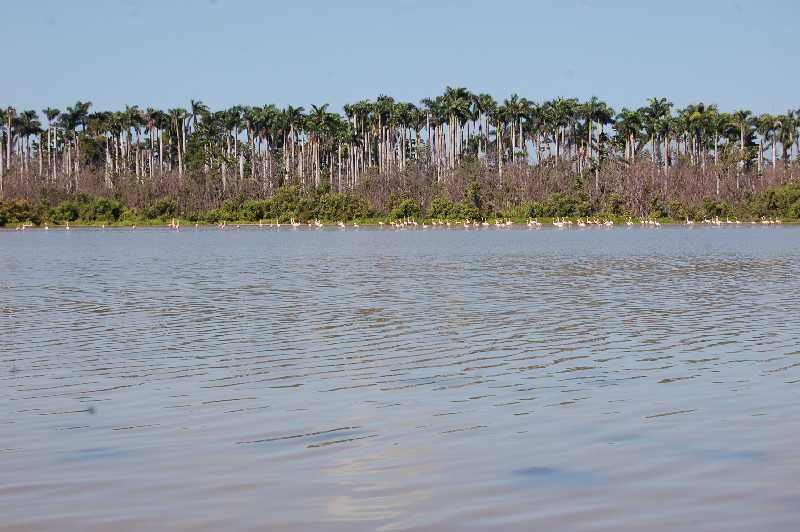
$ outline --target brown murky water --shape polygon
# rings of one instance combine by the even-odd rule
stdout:
[[[640,531],[797,530],[800,511],[800,227],[732,227],[503,230],[267,229],[169,231],[161,229],[0,232],[0,528],[4,530],[534,530]]]

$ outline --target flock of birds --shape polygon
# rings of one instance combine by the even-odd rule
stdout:
[[[509,219],[495,219],[494,223],[466,219],[461,221],[441,220],[434,220],[429,223],[425,222],[420,223],[413,219],[407,218],[388,222],[378,221],[378,227],[383,228],[387,226],[394,229],[417,228],[427,229],[433,227],[442,227],[485,228],[493,226],[497,228],[511,228],[515,223]],[[615,223],[612,219],[588,218],[578,218],[575,222],[567,218],[557,217],[551,222],[553,227],[560,228],[567,228],[574,225],[578,227],[614,227]],[[277,222],[265,224],[262,220],[257,225],[258,229],[288,226],[294,228],[305,226],[312,228],[322,228],[326,225],[318,219],[302,223],[291,217],[289,224]],[[640,218],[637,223],[632,217],[627,217],[626,226],[661,227],[662,223],[653,218]],[[727,224],[743,224],[738,220],[732,221],[727,218],[724,222],[718,217],[711,219],[706,218],[700,223],[720,226]],[[545,225],[536,218],[529,218],[526,224],[527,228],[540,228]],[[764,216],[759,222],[764,225],[777,224],[783,223],[778,219],[768,219]],[[180,228],[179,223],[175,220],[168,226],[176,230]],[[228,224],[224,221],[216,225],[221,230],[225,230]],[[342,229],[348,227],[344,221],[338,221],[337,226]],[[685,225],[694,225],[695,222],[687,217]],[[355,229],[361,228],[358,223],[353,223],[351,227]],[[241,228],[241,224],[234,225],[237,230]],[[750,225],[760,223],[751,220]],[[195,224],[196,229],[200,224]]]
[[[487,221],[463,220],[458,222],[438,220],[420,223],[415,220],[409,218],[398,220],[389,221],[388,226],[395,229],[441,227],[485,228],[493,225],[497,228],[511,228],[515,223],[509,219],[496,219],[493,224]],[[552,226],[558,228],[568,228],[574,225],[581,228],[590,227],[615,227],[615,221],[608,219],[602,220],[598,218],[579,218],[574,222],[568,218],[556,217],[552,222]],[[288,226],[294,228],[298,228],[306,224],[310,228],[323,228],[324,224],[318,218],[304,224],[291,217],[289,224],[277,222],[267,224],[261,221],[256,225],[259,229]],[[626,226],[661,227],[661,223],[653,218],[640,218],[637,223],[632,217],[627,217]],[[740,225],[747,222],[727,218],[723,221],[718,217],[704,219],[699,223],[718,226],[731,224]],[[749,221],[751,225],[759,224],[764,225],[782,224],[781,220],[762,217],[760,221]],[[528,228],[541,228],[544,224],[533,218],[529,218],[526,224]],[[181,229],[180,220],[174,219],[166,226],[177,231]],[[17,232],[33,228],[33,223],[27,222],[16,227]],[[217,224],[218,229],[225,230],[229,224],[224,221]],[[344,221],[338,221],[337,226],[343,230],[347,227]],[[694,225],[695,221],[691,220],[687,217],[684,225]],[[379,221],[377,225],[381,228],[387,226],[385,222]],[[70,224],[66,222],[63,230],[70,231]],[[356,229],[360,228],[359,223],[353,223],[351,227]],[[46,232],[50,228],[46,223],[43,228]],[[241,229],[241,224],[235,224],[235,229]],[[132,225],[130,229],[135,230],[138,226]],[[199,229],[199,223],[195,223],[194,227]],[[105,229],[107,225],[103,224],[100,228]]]
[[[719,226],[729,224],[742,224],[743,222],[737,219],[732,221],[728,217],[724,222],[718,217],[711,219],[706,218],[701,223],[715,225]],[[781,224],[783,222],[779,219],[769,219],[763,216],[759,222],[753,221],[748,222],[752,225],[759,223],[763,225]],[[687,218],[686,225],[691,225],[695,223]]]

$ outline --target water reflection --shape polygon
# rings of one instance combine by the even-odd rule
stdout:
[[[0,511],[11,528],[63,529],[165,527],[170,529],[399,530],[459,530],[463,528],[621,530],[792,530],[800,515],[793,499],[799,418],[795,408],[800,372],[800,315],[793,300],[800,289],[800,227],[632,230],[383,230],[163,231],[0,232],[0,409]]]

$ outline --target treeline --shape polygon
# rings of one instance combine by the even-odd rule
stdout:
[[[222,221],[252,223],[320,220],[325,222],[415,219],[452,220],[482,220],[499,217],[515,219],[598,216],[619,219],[635,215],[626,208],[621,196],[613,196],[607,208],[597,213],[585,194],[555,193],[540,201],[523,203],[507,210],[498,210],[484,197],[479,182],[473,181],[468,187],[463,199],[457,203],[442,197],[433,198],[427,209],[410,199],[392,198],[388,212],[380,212],[368,202],[352,195],[331,192],[329,184],[314,187],[302,195],[297,187],[281,187],[271,198],[251,200],[227,200],[217,209],[181,213],[177,201],[165,197],[142,208],[129,207],[118,201],[81,193],[75,198],[52,205],[44,201],[34,205],[22,200],[6,200],[0,203],[0,225],[53,224],[75,223],[80,224],[163,224],[178,217],[190,222],[217,223]],[[780,218],[785,221],[800,221],[800,183],[790,183],[766,190],[756,200],[732,206],[706,196],[698,207],[690,206],[673,199],[665,205],[654,198],[646,215],[652,218],[677,221],[728,218],[751,220]]]
[[[216,212],[249,201],[264,201],[293,186],[301,197],[321,197],[322,188],[387,215],[405,199],[425,213],[446,200],[465,215],[474,214],[463,200],[477,184],[481,191],[484,212],[509,212],[547,201],[556,194],[573,198],[589,213],[623,209],[635,215],[649,214],[655,205],[679,204],[694,211],[711,201],[737,208],[755,203],[766,190],[793,181],[798,170],[800,120],[795,109],[779,115],[757,114],[748,110],[721,111],[716,105],[693,104],[679,110],[665,98],[650,98],[639,108],[616,111],[598,99],[557,98],[539,103],[514,94],[500,102],[487,95],[449,86],[441,95],[414,103],[397,101],[386,95],[344,106],[344,115],[329,111],[328,105],[304,107],[236,106],[215,112],[194,99],[189,107],[164,110],[131,106],[115,111],[93,110],[90,102],[79,102],[63,110],[48,107],[41,111],[4,108],[0,119],[0,199],[26,200],[29,205],[56,205],[68,199],[81,205],[80,194],[103,197],[142,213],[167,196],[175,201],[177,215]]]

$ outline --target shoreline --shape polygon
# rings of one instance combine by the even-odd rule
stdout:
[[[400,229],[487,229],[491,228],[500,229],[524,228],[537,229],[549,227],[559,229],[590,229],[594,228],[605,229],[621,228],[686,227],[743,227],[800,226],[800,221],[790,220],[771,221],[767,223],[760,221],[720,221],[720,223],[697,221],[690,223],[675,220],[653,219],[654,224],[636,220],[631,224],[610,219],[614,223],[610,225],[591,223],[578,225],[579,218],[565,218],[559,219],[564,223],[563,227],[554,225],[556,218],[541,218],[538,225],[528,225],[528,221],[511,218],[512,225],[497,225],[493,222],[469,222],[466,226],[463,220],[455,221],[444,221],[425,219],[413,220],[404,225],[392,225],[391,221],[375,220],[360,222],[345,222],[344,226],[340,226],[338,222],[322,222],[318,225],[306,222],[293,227],[290,222],[263,222],[262,224],[250,222],[226,222],[225,228],[220,228],[218,224],[180,220],[177,228],[165,222],[115,223],[84,223],[0,226],[0,231],[9,231],[89,229],[164,229],[179,230],[201,228],[218,228],[222,230],[235,230],[239,228],[280,229],[288,228],[295,229],[312,229],[333,228],[348,229],[371,228]]]

